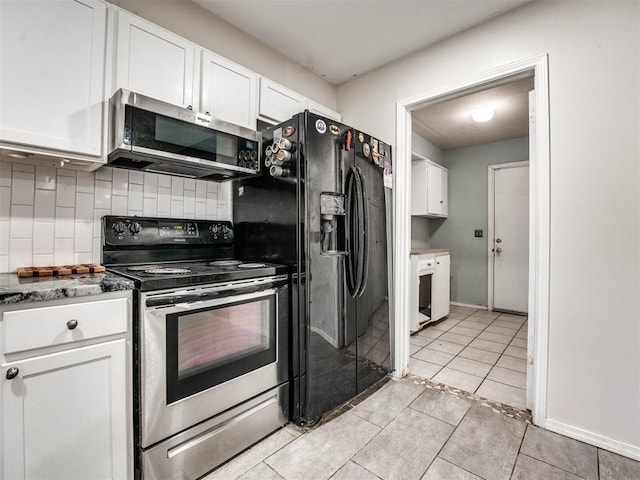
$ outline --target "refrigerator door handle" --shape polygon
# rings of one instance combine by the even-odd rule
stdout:
[[[346,257],[346,278],[347,288],[350,295],[355,298],[357,278],[357,274],[354,263],[356,258],[355,252],[356,248],[355,244],[357,233],[357,225],[354,224],[354,198],[355,178],[353,166],[347,172],[345,185],[346,197],[346,249],[348,253]]]
[[[368,207],[366,185],[366,179],[362,170],[358,167],[356,167],[356,171],[359,177],[360,187],[360,197],[359,199],[361,211],[359,217],[359,232],[361,232],[361,238],[362,240],[359,246],[359,253],[361,257],[361,268],[359,274],[359,287],[356,295],[361,297],[364,292],[368,279],[369,247],[369,233],[368,229],[369,225],[368,220]]]

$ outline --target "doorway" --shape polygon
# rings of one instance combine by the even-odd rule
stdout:
[[[510,78],[517,74],[534,73],[536,120],[533,124],[532,147],[536,154],[530,158],[531,180],[531,200],[529,207],[531,249],[529,253],[529,276],[530,319],[528,336],[535,338],[536,342],[530,342],[526,361],[536,366],[530,382],[534,399],[532,410],[534,423],[544,427],[547,367],[546,363],[548,318],[549,252],[549,146],[547,56],[543,55],[507,65],[469,79],[419,94],[397,103],[397,130],[395,176],[395,227],[396,247],[394,253],[394,288],[395,292],[394,313],[395,324],[394,331],[393,371],[395,375],[404,376],[407,372],[409,352],[408,320],[409,316],[410,274],[409,256],[410,244],[410,192],[401,187],[410,183],[411,150],[411,112],[426,105],[469,92],[473,89],[479,90],[494,82]]]
[[[488,283],[488,310],[526,314],[528,310],[529,208],[529,161],[489,165],[488,170]]]

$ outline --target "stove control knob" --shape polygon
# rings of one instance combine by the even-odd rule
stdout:
[[[227,225],[223,225],[225,226],[222,226],[222,230],[223,234],[228,234],[230,230],[228,226]]]
[[[134,222],[130,224],[129,229],[130,233],[133,235],[138,235],[141,231],[142,228],[139,222]]]
[[[218,224],[214,224],[209,227],[209,231],[212,235],[216,235],[218,232],[218,228],[219,228]]]
[[[117,221],[117,222],[113,224],[112,229],[115,235],[120,236],[125,232],[126,228],[126,227],[123,221]]]

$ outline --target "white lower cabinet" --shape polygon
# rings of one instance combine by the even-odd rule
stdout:
[[[7,329],[7,320],[31,320],[39,317],[42,328],[34,328],[30,335],[36,338],[35,342],[22,342],[26,346],[37,343],[40,347],[24,351],[7,352],[3,345],[0,385],[0,398],[2,410],[1,455],[2,478],[21,479],[51,478],[80,479],[119,479],[132,478],[132,439],[130,342],[128,332],[122,332],[122,318],[130,325],[130,292],[127,297],[95,302],[94,314],[109,322],[109,318],[115,318],[113,332],[107,329],[100,332],[90,323],[92,302],[86,301],[75,304],[81,307],[76,316],[73,302],[63,302],[62,314],[57,301],[44,302],[47,306],[23,311],[2,309],[1,334],[11,336],[18,330]],[[51,324],[59,326],[59,335],[51,335]],[[68,332],[74,334],[75,340],[69,343]],[[21,329],[20,335],[30,334]],[[14,338],[13,345],[21,345]]]
[[[450,254],[444,255],[435,255],[435,261],[432,288],[432,320],[438,320],[448,315],[450,311]]]

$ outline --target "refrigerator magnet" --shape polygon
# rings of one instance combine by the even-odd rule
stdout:
[[[326,133],[327,129],[326,123],[323,120],[319,119],[317,121],[316,119],[315,126],[316,130],[319,134],[323,134]]]
[[[331,134],[335,135],[339,135],[340,131],[339,127],[336,125],[332,124],[329,126],[329,130]]]

